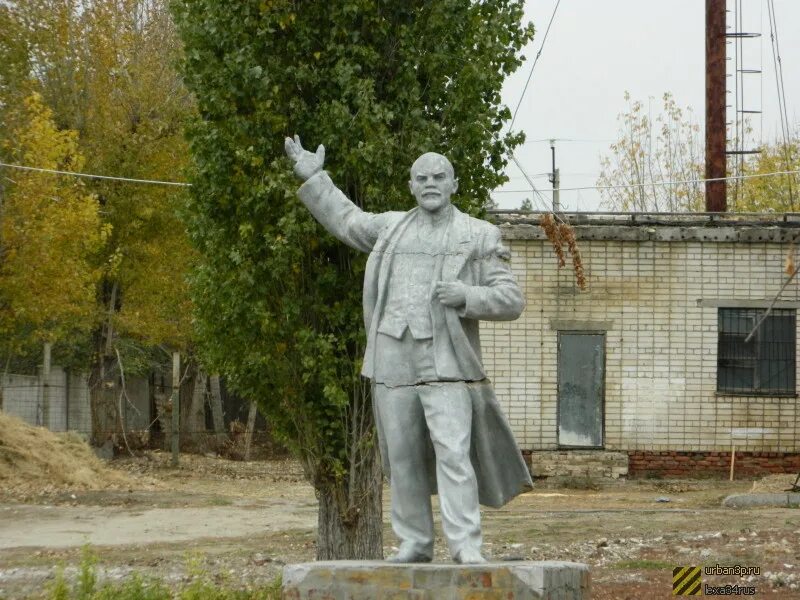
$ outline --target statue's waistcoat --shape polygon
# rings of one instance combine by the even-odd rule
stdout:
[[[392,272],[388,280],[386,305],[380,318],[378,332],[400,339],[407,327],[415,340],[433,338],[433,333],[430,305],[435,281],[436,258],[445,252],[443,237],[446,224],[441,224],[437,229],[422,233],[417,219],[402,232],[394,250]]]

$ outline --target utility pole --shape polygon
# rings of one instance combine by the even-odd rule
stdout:
[[[726,178],[726,0],[706,0],[706,118],[705,123],[706,151],[706,164],[705,175],[706,179]],[[727,211],[726,198],[726,180],[706,181],[706,212],[723,212]]]
[[[555,153],[555,139],[550,139],[550,143],[552,158],[552,172],[548,178],[553,186],[553,213],[560,213],[560,175],[559,170],[556,166]]]

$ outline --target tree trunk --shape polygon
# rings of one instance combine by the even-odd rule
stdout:
[[[113,281],[109,302],[108,315],[106,325],[104,347],[103,354],[108,357],[112,354],[114,335],[113,318],[117,307],[118,281]]]
[[[205,398],[207,383],[207,374],[199,367],[195,370],[193,390],[191,401],[186,414],[186,421],[183,427],[183,432],[188,434],[188,438],[199,444],[202,434],[206,431],[205,420]]]
[[[250,459],[251,447],[257,414],[257,405],[256,401],[251,401],[245,434],[245,438],[244,461],[249,461]]]
[[[210,378],[210,387],[211,393],[210,400],[214,431],[216,435],[218,444],[223,442],[226,438],[222,402],[220,379],[220,375],[212,375]]]
[[[116,379],[114,370],[115,364],[113,318],[117,309],[118,293],[118,281],[110,282],[105,278],[102,287],[102,302],[108,306],[106,318],[93,333],[97,351],[97,356],[92,366],[91,380],[90,404],[92,427],[92,443],[100,447],[108,440],[113,438],[117,428],[118,418]]]
[[[337,486],[335,482],[317,488],[319,503],[318,515],[317,560],[327,560],[358,559],[383,559],[382,519],[382,473],[377,447],[373,447],[369,457],[364,456],[365,460],[350,476],[352,481],[343,481]]]
[[[117,397],[118,391],[114,374],[115,359],[109,356],[99,355],[93,366],[93,371],[90,378],[91,384],[90,398],[92,431],[92,443],[97,446],[101,446],[108,440],[113,438],[116,432],[118,420]]]

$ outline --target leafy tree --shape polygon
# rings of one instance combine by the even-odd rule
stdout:
[[[608,210],[629,211],[659,211],[674,212],[704,210],[704,183],[683,183],[675,185],[650,185],[655,182],[696,180],[704,178],[703,148],[699,136],[699,125],[694,121],[691,107],[680,108],[670,92],[664,93],[662,109],[653,120],[641,101],[633,101],[627,91],[625,97],[629,109],[618,116],[620,132],[618,141],[612,144],[608,155],[601,157],[601,174],[597,182],[598,186],[626,186],[599,190],[603,204]]]
[[[692,118],[691,108],[680,109],[670,93],[663,94],[663,111],[652,121],[640,101],[632,102],[627,92],[625,98],[629,103],[628,111],[620,115],[620,139],[611,146],[609,154],[601,158],[602,173],[598,181],[599,186],[629,185],[621,188],[601,190],[601,196],[606,207],[612,210],[635,211],[703,211],[705,204],[705,186],[702,182],[666,186],[649,184],[661,181],[683,181],[704,179],[704,153],[699,137],[699,128]],[[735,212],[795,211],[800,204],[800,176],[789,175],[758,177],[729,181],[726,187],[728,211]],[[736,171],[729,163],[729,174],[754,175],[799,170],[800,166],[800,146],[796,133],[788,143],[774,142],[763,145],[759,153],[743,161],[743,165]],[[748,124],[744,123],[745,130],[749,132]]]
[[[20,107],[27,93],[25,83],[28,79],[31,68],[29,58],[28,45],[17,16],[6,3],[0,3],[0,110],[7,113],[10,107]],[[10,123],[5,119],[0,121],[0,135],[8,137]]]
[[[522,141],[522,135],[502,135],[501,128],[510,113],[500,102],[501,82],[520,65],[519,50],[532,38],[532,26],[521,26],[522,2],[507,0],[456,0],[392,2],[385,0],[311,0],[301,5],[287,0],[245,0],[227,5],[211,0],[174,0],[174,11],[185,46],[184,75],[196,97],[200,117],[188,130],[195,167],[188,218],[191,235],[202,257],[192,282],[205,360],[227,376],[232,387],[244,396],[257,399],[274,426],[302,462],[320,500],[318,558],[364,558],[381,556],[380,472],[376,454],[368,383],[359,377],[364,341],[360,288],[366,259],[325,234],[296,199],[297,184],[283,155],[284,136],[297,133],[312,147],[323,142],[328,149],[326,167],[354,203],[370,211],[403,210],[415,205],[407,185],[410,163],[424,151],[441,151],[450,157],[460,178],[458,206],[478,214],[489,199],[489,191],[505,180],[502,172],[511,149]]]
[[[80,181],[72,178],[22,171],[8,179],[0,220],[0,337],[5,355],[27,351],[39,352],[42,342],[51,343],[86,334],[96,323],[95,289],[101,275],[99,264],[100,253],[110,233],[110,227],[101,223],[97,201]],[[22,162],[50,169],[80,170],[84,162],[74,131],[59,131],[54,124],[52,112],[45,106],[40,95],[34,93],[25,100],[24,108],[14,120],[19,125],[12,133],[11,156]]]
[[[796,174],[750,178],[728,184],[729,209],[744,212],[765,212],[769,211],[786,212],[795,212],[800,204],[800,175]],[[753,175],[800,170],[800,143],[797,134],[788,144],[778,143],[764,146],[761,152],[746,162],[743,175]]]
[[[531,199],[526,197],[522,201],[520,207],[520,211],[527,213],[532,212],[533,210],[533,205]]]
[[[175,69],[181,50],[166,4],[160,0],[94,0],[81,18],[88,48],[87,64],[89,73],[83,93],[89,98],[81,117],[84,124],[82,139],[93,172],[116,174],[136,178],[171,180],[180,179],[188,158],[188,148],[182,136],[183,121],[192,113],[192,103]],[[148,345],[162,344],[181,349],[187,348],[191,328],[188,294],[185,278],[192,255],[178,211],[185,197],[179,188],[99,182],[93,185],[103,201],[106,218],[113,226],[109,264],[100,299],[109,315],[101,342],[101,351],[113,344],[116,335],[122,335]]]
[[[175,69],[181,49],[165,0],[10,0],[0,5],[0,23],[8,26],[0,35],[10,43],[4,53],[11,59],[0,66],[0,114],[6,118],[20,97],[37,90],[51,109],[57,128],[77,131],[77,143],[86,161],[82,166],[86,171],[137,178],[179,180],[188,161],[188,147],[183,137],[183,123],[193,110],[192,100]],[[110,227],[103,264],[104,268],[94,301],[103,318],[96,320],[91,336],[94,347],[93,382],[99,382],[114,376],[118,354],[128,363],[127,370],[146,370],[168,356],[156,348],[190,349],[191,314],[186,275],[194,255],[178,213],[185,196],[179,188],[91,180],[84,186],[98,197],[103,222]]]

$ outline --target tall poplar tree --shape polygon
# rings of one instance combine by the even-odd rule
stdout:
[[[412,160],[427,150],[449,155],[460,181],[456,205],[473,215],[482,211],[491,190],[506,180],[503,171],[511,150],[523,137],[501,132],[511,112],[499,102],[503,80],[521,64],[520,50],[533,36],[533,26],[522,24],[523,2],[507,0],[440,0],[436,2],[381,0],[244,0],[230,4],[209,0],[174,0],[173,9],[185,48],[184,77],[198,104],[199,117],[188,131],[195,172],[187,217],[191,235],[202,259],[193,279],[196,320],[206,360],[242,395],[257,399],[273,426],[302,462],[320,500],[317,558],[373,558],[381,556],[381,484],[368,382],[358,377],[365,343],[360,293],[366,259],[326,234],[296,198],[297,183],[283,154],[283,137],[298,133],[308,146],[327,145],[326,168],[352,201],[367,211],[405,210],[415,206],[407,187]]]

